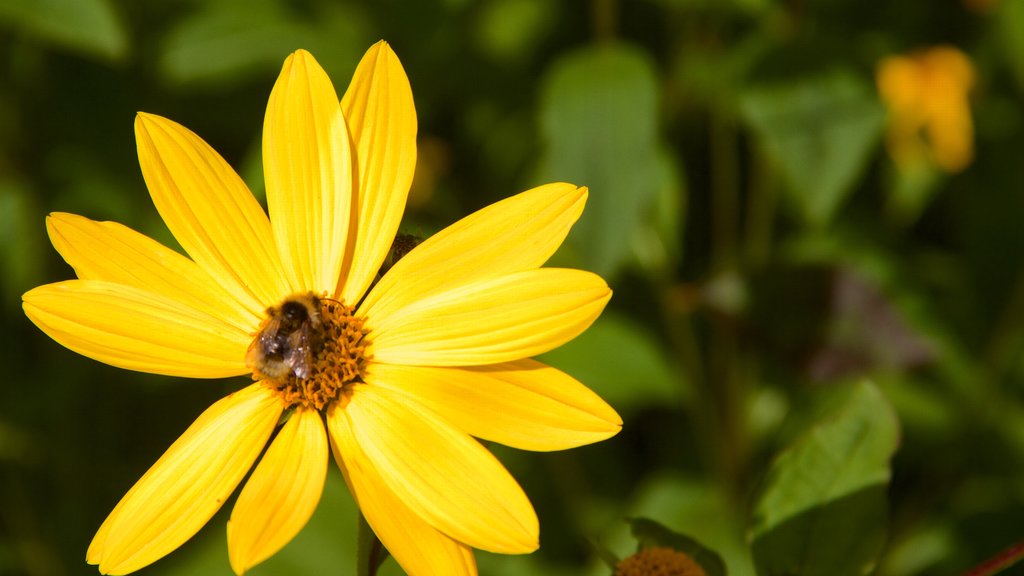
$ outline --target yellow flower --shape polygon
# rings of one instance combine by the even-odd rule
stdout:
[[[889,109],[889,121],[887,139],[888,150],[895,163],[902,169],[910,169],[925,163],[932,164],[946,172],[959,172],[968,166],[973,157],[973,127],[968,96],[974,84],[974,69],[968,57],[956,48],[948,46],[939,46],[908,56],[894,56],[883,59],[879,64],[876,77],[879,93]]]
[[[163,557],[194,535],[219,509],[255,464],[237,499],[227,526],[230,564],[238,575],[280,550],[306,524],[322,493],[331,451],[371,528],[410,575],[476,574],[471,547],[502,553],[528,553],[538,547],[538,522],[529,500],[501,464],[474,437],[531,450],[561,450],[611,437],[622,427],[619,416],[591,391],[567,375],[528,358],[562,344],[587,328],[607,304],[611,291],[598,276],[578,270],[541,268],[582,212],[587,190],[566,184],[544,185],[484,208],[421,243],[374,282],[399,225],[415,164],[416,119],[409,82],[396,56],[383,41],[368,50],[340,104],[330,80],[309,53],[300,50],[288,58],[270,96],[262,139],[269,218],[238,176],[201,138],[171,120],[139,113],[135,124],[140,166],[156,207],[188,258],[122,225],[57,212],[46,220],[52,242],[79,278],[38,287],[23,295],[24,312],[42,330],[69,349],[114,366],[165,375],[212,378],[251,374],[257,381],[209,407],[127,493],[96,532],[86,559],[111,575],[135,571]]]

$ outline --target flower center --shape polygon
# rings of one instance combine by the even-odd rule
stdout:
[[[644,548],[644,549],[618,563],[615,568],[614,576],[706,576],[703,568],[687,555],[683,553],[667,547]]]
[[[246,363],[253,371],[253,377],[277,392],[289,407],[300,405],[321,410],[331,401],[342,397],[354,383],[362,381],[367,358],[365,353],[368,345],[363,328],[364,320],[354,315],[354,310],[342,302],[308,293],[289,296],[279,305],[267,309],[267,315],[249,349]]]

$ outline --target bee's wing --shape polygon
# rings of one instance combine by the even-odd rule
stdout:
[[[290,367],[297,378],[304,379],[310,375],[312,368],[311,351],[308,325],[303,326],[288,336],[288,344],[284,360],[286,364]]]
[[[257,338],[252,342],[247,350],[246,359],[249,366],[258,366],[275,355],[280,355],[279,346],[276,341],[276,335],[280,326],[280,318],[272,317],[260,332]]]

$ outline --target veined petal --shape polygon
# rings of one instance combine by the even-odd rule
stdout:
[[[247,332],[255,332],[261,319],[238,304],[212,277],[193,261],[144,235],[115,222],[99,222],[77,215],[65,213],[54,213],[47,217],[47,230],[54,246],[80,279],[106,281],[146,290],[180,302]]]
[[[499,553],[529,553],[538,547],[538,521],[532,506],[520,487],[493,455],[465,433],[459,431],[425,408],[372,385],[357,385],[347,406],[340,410],[347,419],[353,441],[361,448],[368,462],[398,499],[429,524],[450,537],[469,546]]]
[[[434,366],[462,366],[492,364],[530,357],[552,349],[577,336],[596,319],[611,296],[611,291],[600,277],[588,272],[565,269],[543,268],[508,274],[497,278],[481,280],[440,293],[419,302],[394,299],[392,306],[382,308],[368,322],[373,359],[380,363]]]
[[[261,316],[267,306],[277,303],[281,297],[297,290],[294,281],[284,276],[284,269],[273,241],[268,218],[237,173],[201,138],[177,123],[154,115],[139,113],[135,125],[138,153],[143,174],[155,205],[171,232],[193,260],[211,275],[223,288],[252,314]]]
[[[368,460],[354,437],[349,420],[343,410],[333,403],[327,414],[327,424],[334,456],[361,511],[374,532],[405,572],[411,576],[432,576],[440,574],[456,576],[476,576],[477,572],[472,550],[435,529],[411,510],[390,489]]]
[[[280,550],[304,527],[316,508],[324,487],[328,457],[328,446],[323,424],[318,411],[300,408],[293,414],[274,440],[240,493],[227,526],[230,563],[236,574],[241,574]]]
[[[263,153],[267,199],[277,245],[286,266],[295,273],[303,290],[333,293],[337,285],[349,236],[352,196],[354,184],[353,162],[348,130],[335,90],[325,72],[308,52],[300,49],[288,57],[270,96],[264,124]]]
[[[359,308],[369,317],[376,317],[396,307],[395,300],[411,301],[423,299],[451,288],[456,283],[466,283],[539,267],[556,251],[582,212],[587,196],[587,189],[564,183],[556,183],[538,187],[490,205],[462,219],[426,240],[396,263],[370,292]]]
[[[590,389],[562,371],[528,359],[502,364],[468,367],[438,367],[408,366],[374,363],[366,379],[372,385],[388,389],[430,409],[458,428],[476,437],[522,449],[540,451],[560,450],[604,440],[619,432],[622,422],[618,414]]]
[[[247,332],[222,320],[161,295],[134,287],[95,280],[71,280],[37,287],[23,295],[23,308],[27,316],[50,337],[71,350],[105,363],[127,369],[160,374],[201,378],[227,377],[247,373],[245,355],[252,338]]]
[[[359,65],[341,103],[356,150],[358,189],[356,200],[357,230],[351,252],[346,254],[345,271],[338,292],[342,300],[354,304],[364,294],[384,260],[400,224],[415,168],[417,120],[409,81],[397,57],[386,42],[380,41],[368,50]]]
[[[103,574],[125,574],[139,569],[170,553],[196,533],[220,508],[253,464],[265,445],[283,410],[283,403],[269,388],[257,383],[224,398],[205,411],[124,496],[98,530],[87,552],[87,562],[98,565]]]

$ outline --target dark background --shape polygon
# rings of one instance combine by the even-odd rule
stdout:
[[[259,145],[266,100],[284,57],[299,47],[312,51],[342,93],[359,57],[378,38],[390,42],[410,77],[419,116],[419,163],[403,231],[424,236],[491,202],[547,181],[569,181],[592,188],[588,208],[555,263],[598,271],[616,292],[606,313],[588,333],[544,359],[574,374],[608,400],[626,420],[622,433],[607,442],[562,453],[534,454],[494,447],[539,509],[542,549],[529,557],[478,555],[482,574],[607,574],[595,542],[622,557],[635,548],[624,519],[646,515],[720,552],[734,576],[755,574],[745,533],[771,459],[814,418],[818,404],[851,383],[870,378],[895,408],[903,431],[891,471],[888,518],[869,528],[884,544],[877,570],[886,575],[957,573],[1024,538],[1024,101],[1024,0],[866,2],[851,0],[429,0],[421,2],[242,1],[0,0],[0,364],[0,574],[94,574],[83,558],[91,537],[113,505],[205,407],[247,380],[193,381],[125,372],[76,355],[48,339],[23,316],[18,297],[33,286],[74,276],[48,244],[43,216],[56,210],[124,223],[175,247],[150,201],[138,168],[132,126],[136,110],[167,116],[199,134],[237,168],[257,195],[263,195]],[[886,110],[874,86],[880,59],[940,45],[955,45],[973,61],[974,160],[964,171],[950,175],[925,162],[912,175],[893,164],[885,147]],[[334,469],[316,516],[295,541],[252,574],[354,574],[356,511]],[[226,506],[197,537],[143,574],[229,574],[225,541]]]

